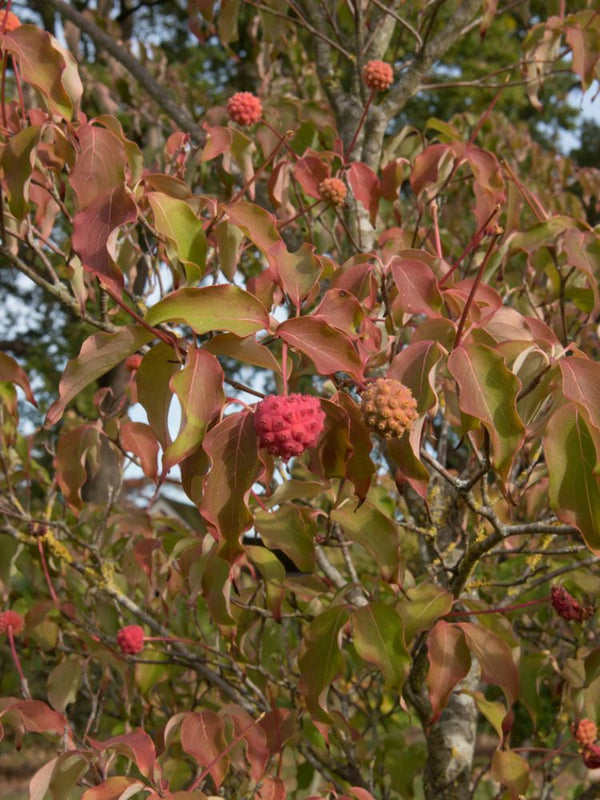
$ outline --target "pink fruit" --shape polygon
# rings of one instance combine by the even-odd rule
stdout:
[[[122,652],[128,654],[134,655],[142,651],[144,646],[144,631],[142,627],[138,625],[129,625],[119,630],[117,634],[117,642]]]
[[[335,207],[343,205],[347,192],[346,185],[339,178],[325,178],[319,185],[318,190],[321,198],[331,205]]]
[[[232,120],[240,125],[247,126],[254,124],[260,120],[262,116],[262,105],[260,100],[254,94],[247,92],[237,92],[228,100],[227,107],[228,114]]]
[[[286,460],[294,456],[300,455],[306,449],[315,445],[323,429],[325,416],[316,397],[298,394],[294,394],[287,396],[269,396],[257,405],[254,416],[254,425],[260,446],[266,448],[272,455],[280,456]]]
[[[376,91],[385,91],[393,82],[393,71],[391,65],[379,60],[372,60],[367,63],[363,70],[363,79],[366,86]]]
[[[13,635],[18,635],[23,631],[25,624],[24,618],[16,612],[11,610],[8,610],[0,613],[0,633],[4,633],[11,627]]]

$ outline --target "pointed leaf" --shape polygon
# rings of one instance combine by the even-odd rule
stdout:
[[[562,390],[565,397],[578,405],[594,428],[600,432],[600,408],[596,402],[590,402],[592,398],[600,396],[600,364],[588,358],[570,357],[560,359],[558,363],[562,378]]]
[[[242,338],[230,333],[216,334],[203,345],[203,349],[215,355],[230,358],[277,373],[281,373],[281,366],[267,347],[258,343],[253,336]]]
[[[229,758],[226,754],[219,758],[220,754],[226,749],[226,742],[224,732],[224,720],[214,712],[209,710],[204,710],[200,712],[192,712],[186,715],[181,725],[181,741],[182,749],[196,760],[199,766],[206,768],[210,767],[209,772],[218,791],[226,775],[229,765]]]
[[[196,282],[202,278],[206,265],[206,254],[207,246],[205,232],[201,221],[188,204],[183,200],[175,198],[160,192],[149,192],[147,196],[154,215],[155,226],[159,233],[166,237],[174,246],[174,253],[185,268],[188,283]]]
[[[298,661],[301,675],[301,688],[306,700],[307,707],[314,719],[325,722],[331,722],[327,706],[327,694],[331,684],[344,668],[340,645],[340,631],[347,621],[349,614],[344,606],[333,606],[324,611],[312,621],[305,638],[305,651]]]
[[[150,349],[144,356],[135,376],[138,399],[146,412],[149,423],[163,449],[167,447],[171,440],[168,428],[168,415],[173,395],[170,386],[171,377],[180,370],[180,365],[172,347],[164,342],[159,342]]]
[[[205,437],[203,446],[211,461],[211,468],[204,481],[202,501],[199,510],[208,523],[213,526],[222,542],[220,555],[228,561],[233,561],[243,550],[239,541],[240,534],[252,525],[253,519],[246,502],[246,496],[255,480],[259,469],[258,449],[252,414],[247,412],[228,416],[210,430]]]
[[[491,770],[493,779],[507,787],[509,791],[512,800],[518,800],[526,794],[529,783],[529,767],[525,759],[518,754],[509,750],[495,752],[492,759],[492,768]]]
[[[403,311],[414,314],[424,314],[429,317],[435,317],[439,316],[443,303],[436,277],[425,259],[421,260],[414,258],[395,256],[390,261],[390,267],[398,293],[398,304]]]
[[[77,156],[69,177],[69,181],[77,196],[79,209],[84,210],[99,197],[124,184],[125,178],[125,168],[127,161],[125,149],[120,139],[107,129],[96,125],[84,124],[77,131]]]
[[[108,333],[102,332],[94,334],[84,341],[77,357],[69,361],[59,385],[59,399],[49,408],[44,426],[50,427],[60,420],[68,403],[81,391],[92,382],[122,362],[153,338],[153,334],[141,326],[132,325],[123,328],[118,333]]]
[[[600,553],[600,490],[596,473],[600,450],[600,437],[595,429],[591,427],[580,406],[570,403],[561,407],[549,420],[543,442],[550,482],[549,489],[550,503],[558,517],[564,522],[575,526],[580,530],[587,545],[593,552]]]
[[[241,337],[247,336],[269,327],[269,316],[264,306],[254,296],[235,286],[225,284],[198,288],[184,288],[171,293],[149,310],[146,320],[152,325],[167,321],[177,321],[189,325],[196,334],[202,334],[216,330],[227,330]]]
[[[309,515],[293,504],[285,504],[270,512],[258,511],[254,517],[254,524],[263,541],[271,550],[280,549],[291,559],[299,570],[303,572],[313,572],[315,563],[314,541],[315,523]]]
[[[48,698],[52,706],[59,712],[63,712],[69,704],[75,701],[80,686],[82,681],[82,667],[77,657],[69,657],[55,667],[51,672],[48,678]]]
[[[144,784],[137,779],[120,776],[115,776],[108,779],[97,786],[86,790],[82,795],[81,800],[126,800],[144,788]]]
[[[471,664],[471,658],[463,633],[454,626],[440,619],[432,629],[427,637],[429,668],[427,676],[427,684],[432,711],[430,723],[435,722],[446,705],[449,697],[456,685],[468,674]]]
[[[340,525],[348,539],[361,545],[370,555],[377,565],[384,580],[394,582],[398,581],[398,574],[400,569],[399,538],[395,523],[385,515],[368,500],[356,508],[354,502],[347,500],[331,513],[332,520]]]
[[[101,194],[84,209],[76,214],[73,223],[72,246],[78,255],[84,268],[90,271],[108,286],[119,292],[123,282],[123,275],[116,261],[116,241],[120,227],[129,222],[137,221],[137,206],[123,183]]]
[[[434,584],[427,582],[423,582],[407,590],[406,595],[398,603],[397,608],[404,622],[406,644],[410,643],[418,632],[429,629],[438,619],[451,611],[454,599],[451,593]]]
[[[6,140],[6,145],[2,153],[1,164],[8,192],[10,210],[17,220],[22,220],[29,209],[29,188],[35,157],[35,149],[39,141],[41,126],[37,125],[32,125],[20,131]]]
[[[376,173],[368,166],[360,162],[353,162],[347,171],[347,177],[353,193],[369,213],[371,224],[375,225],[381,192],[379,180]]]
[[[102,742],[92,739],[88,739],[94,748],[103,752],[107,750],[113,750],[125,756],[135,763],[141,774],[153,780],[156,763],[156,751],[154,743],[146,731],[139,729],[133,732],[113,737]]]
[[[313,246],[305,241],[294,254],[288,251],[283,241],[269,249],[269,265],[274,275],[298,310],[302,302],[310,292],[318,280],[322,271],[322,266]]]
[[[71,792],[79,780],[88,770],[91,754],[77,751],[71,751],[62,754],[44,765],[33,777],[30,782],[29,800],[44,800],[48,793],[53,800],[63,800],[71,796]]]
[[[380,602],[373,602],[354,611],[351,618],[353,634],[353,643],[359,655],[368,662],[376,664],[381,670],[386,684],[400,691],[408,674],[411,658],[404,644],[402,619],[394,609]]]
[[[434,379],[436,367],[442,356],[442,351],[438,342],[431,340],[420,340],[411,343],[394,357],[386,377],[397,379],[410,389],[417,402],[417,410],[420,416],[438,405]]]
[[[163,470],[164,474],[175,465],[199,448],[209,424],[220,412],[225,402],[225,396],[223,388],[223,371],[217,359],[205,350],[189,346],[187,357],[187,362],[183,369],[171,378],[170,386],[180,401],[182,413],[182,420],[180,432],[174,441],[165,451],[163,461]]]
[[[481,668],[481,676],[483,681],[500,687],[505,694],[509,707],[515,702],[519,693],[519,681],[518,672],[512,656],[511,649],[501,638],[491,631],[476,624],[467,622],[455,624],[464,632],[470,652],[477,658]]]
[[[480,420],[488,432],[492,446],[492,463],[506,482],[515,456],[524,438],[524,427],[516,411],[516,396],[521,387],[520,382],[516,376],[507,369],[501,356],[489,347],[476,344],[458,346],[451,354],[448,360],[448,369],[457,382],[459,390],[459,405],[462,411]]]
[[[140,465],[144,474],[151,480],[156,480],[158,473],[158,461],[159,444],[151,427],[147,424],[126,419],[122,423],[119,430],[119,436],[121,444],[124,450],[133,453],[140,461]]]
[[[35,399],[27,376],[25,372],[20,366],[15,359],[4,353],[0,353],[0,381],[7,381],[16,384],[22,388],[25,394],[26,399],[33,405],[37,407],[37,403]]]
[[[363,381],[363,367],[359,357],[350,340],[344,333],[331,327],[323,321],[306,317],[300,317],[285,321],[278,326],[277,335],[282,339],[310,358],[313,362],[319,374],[324,375],[330,375],[336,372],[346,372],[357,381]]]

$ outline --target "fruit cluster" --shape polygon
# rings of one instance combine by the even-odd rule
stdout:
[[[8,33],[16,29],[22,25],[18,17],[11,11],[4,11],[0,13],[0,33]]]
[[[346,186],[343,181],[337,178],[326,178],[319,184],[318,189],[321,198],[332,206],[337,207],[342,206],[346,198],[347,191]]]
[[[376,91],[385,91],[393,82],[393,71],[391,65],[379,60],[371,60],[365,66],[363,70],[363,78],[364,82],[367,87]]]
[[[562,586],[556,585],[551,588],[551,604],[558,615],[565,620],[581,622],[589,618],[593,614],[593,609],[589,606],[583,606]]]
[[[410,390],[400,382],[394,379],[380,378],[369,384],[363,394],[361,400],[361,410],[365,422],[371,431],[380,435],[387,439],[399,437],[407,430],[411,429],[414,421],[417,417],[416,401]]]
[[[227,101],[227,112],[232,120],[242,126],[249,126],[258,122],[262,116],[262,104],[258,97],[249,92],[237,92]]]
[[[24,618],[16,612],[11,610],[8,610],[0,613],[0,633],[4,633],[11,627],[13,635],[18,635],[23,631],[25,624]]]
[[[288,396],[270,396],[257,404],[254,416],[254,425],[260,446],[266,448],[270,454],[281,457],[286,460],[299,455],[306,449],[315,445],[323,429],[325,416],[317,397],[298,394],[292,394]]]

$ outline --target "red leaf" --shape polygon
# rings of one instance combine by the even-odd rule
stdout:
[[[92,739],[88,739],[94,748],[103,752],[107,750],[115,750],[134,762],[142,775],[153,780],[156,763],[156,752],[154,742],[142,728],[133,732],[113,737],[103,742]]]
[[[200,157],[201,162],[212,160],[230,149],[233,139],[233,134],[231,128],[219,126],[212,127],[204,126],[206,131],[207,136],[205,144]]]
[[[336,330],[323,321],[307,317],[301,317],[288,320],[280,324],[277,329],[277,335],[282,339],[310,358],[314,363],[319,374],[330,375],[338,371],[347,373],[357,381],[363,381],[363,368],[360,359],[349,338],[340,331]]]
[[[353,162],[347,172],[348,181],[355,196],[369,212],[371,224],[375,225],[381,192],[379,179],[374,171],[366,165],[360,162]]]
[[[203,495],[199,510],[208,523],[213,526],[222,543],[220,555],[231,563],[243,550],[238,537],[252,525],[253,519],[246,502],[246,496],[257,476],[260,463],[258,458],[257,441],[251,413],[245,412],[228,416],[210,430],[205,437],[203,446],[211,461],[211,468],[204,481]]]
[[[416,157],[410,178],[410,182],[413,192],[418,195],[422,192],[424,188],[432,184],[434,189],[438,181],[442,180],[451,168],[453,157],[452,148],[446,144],[437,143],[429,146],[421,153]],[[443,171],[442,177],[440,179],[440,171]]]
[[[442,299],[436,278],[425,260],[395,256],[390,261],[390,267],[398,292],[398,303],[403,311],[414,314],[424,314],[429,317],[439,317],[442,306]]]
[[[270,267],[276,279],[299,311],[302,301],[306,298],[317,282],[322,272],[322,266],[320,258],[314,252],[315,248],[305,241],[296,252],[290,253],[282,241],[270,248],[268,258]]]
[[[181,743],[183,750],[194,758],[201,767],[210,768],[209,773],[214,781],[215,787],[218,791],[227,773],[230,758],[225,754],[219,759],[220,754],[227,748],[224,733],[224,720],[214,712],[207,710],[199,712],[192,712],[186,715],[181,725]]]
[[[446,705],[450,694],[456,685],[468,674],[471,663],[471,658],[466,643],[464,634],[454,626],[440,619],[431,630],[427,637],[429,668],[427,676],[427,683],[432,711],[430,723],[435,722]]]
[[[241,736],[245,744],[246,755],[250,768],[250,772],[253,778],[257,782],[263,778],[269,755],[269,751],[266,734],[259,724],[252,724],[255,722],[251,716],[239,706],[233,705],[228,705],[223,710],[233,721],[236,736]]]
[[[121,444],[124,450],[131,452],[140,459],[142,470],[146,476],[152,480],[156,480],[158,472],[157,461],[159,449],[159,445],[153,432],[151,427],[147,424],[126,419],[122,423],[119,430]]]
[[[600,397],[600,364],[586,358],[573,357],[560,359],[558,363],[561,371],[563,396],[579,405],[595,428],[600,432],[600,408],[597,402],[592,402],[592,399]]]
[[[59,437],[54,462],[57,482],[68,504],[75,509],[82,509],[83,503],[80,491],[89,476],[86,468],[86,461],[93,463],[98,463],[98,450],[100,443],[100,432],[96,425],[84,425],[62,432]]]
[[[505,694],[508,705],[512,706],[518,697],[519,691],[519,678],[510,647],[498,636],[490,630],[474,623],[466,622],[456,624],[464,633],[470,650],[480,664],[482,681],[499,686]]]
[[[82,212],[101,196],[124,184],[125,178],[126,153],[122,142],[110,131],[102,127],[83,124],[77,131],[78,148],[75,163],[70,174],[69,181],[77,196],[79,208]]]
[[[27,376],[25,372],[13,358],[4,353],[0,353],[0,381],[7,381],[16,384],[22,388],[28,401],[37,407],[37,403],[34,396]]]
[[[310,155],[305,155],[296,162],[294,172],[294,176],[300,185],[305,194],[314,198],[320,198],[319,185],[322,181],[329,177],[329,168],[319,157]]]
[[[116,776],[108,779],[97,786],[86,790],[82,795],[81,800],[120,800],[125,792],[129,789],[133,790],[133,786],[137,791],[144,788],[144,784],[137,779],[120,776]]]
[[[260,788],[256,797],[260,800],[285,800],[286,794],[285,785],[280,777],[275,777],[265,776],[262,781]]]
[[[173,396],[170,386],[170,378],[181,369],[172,347],[164,342],[159,342],[146,353],[138,370],[135,377],[138,400],[145,410],[151,427],[164,450],[171,441],[168,426],[168,414]]]
[[[410,344],[393,359],[386,377],[396,379],[409,388],[417,401],[417,409],[420,416],[428,411],[437,407],[437,396],[434,379],[436,368],[442,356],[442,351],[437,341],[427,340],[419,340]]]
[[[127,191],[125,186],[121,184],[99,196],[84,210],[76,214],[74,219],[72,241],[73,248],[81,258],[82,265],[110,287],[118,291],[123,284],[123,275],[115,260],[118,229],[123,225],[137,220],[137,206]]]

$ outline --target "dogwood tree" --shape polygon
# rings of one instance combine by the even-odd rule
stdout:
[[[600,173],[541,147],[525,125],[499,111],[508,88],[541,110],[566,70],[587,91],[598,76],[600,16],[590,5],[563,2],[529,17],[527,4],[472,0],[432,2],[189,1],[185,60],[136,35],[133,15],[154,3],[89,8],[48,0],[42,12],[62,20],[59,39],[4,5],[0,13],[2,64],[0,137],[2,266],[16,287],[38,287],[77,345],[40,427],[18,423],[21,405],[36,406],[37,371],[0,352],[0,582],[3,595],[0,720],[8,749],[43,741],[44,762],[30,781],[30,800],[282,798],[591,798],[599,796],[590,771],[599,767],[600,655],[594,604],[600,536],[599,293],[600,239],[585,214],[597,214]],[[499,66],[462,76],[457,52],[521,30],[520,61],[513,64],[514,41]],[[465,90],[464,112],[417,127],[402,123],[413,100],[442,95],[445,82]],[[210,89],[192,81],[203,46],[221,54],[223,75],[213,63]],[[248,85],[227,85],[246,58]],[[209,106],[207,96],[220,90],[228,102]]]

